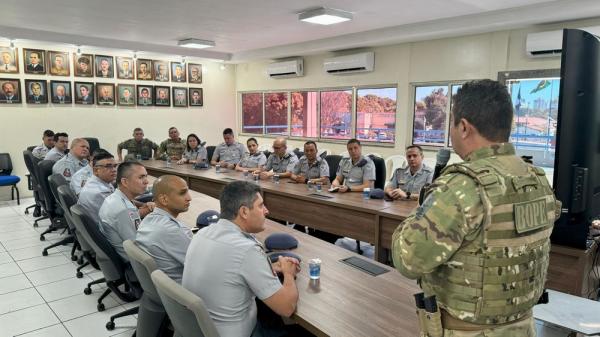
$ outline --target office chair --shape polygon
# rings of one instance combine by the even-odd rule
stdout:
[[[45,234],[61,229],[67,229],[63,215],[62,210],[59,206],[51,191],[48,178],[52,173],[52,168],[55,162],[50,160],[41,160],[36,167],[36,175],[40,188],[39,192],[42,197],[44,208],[51,222],[50,226],[40,235],[40,240],[45,242]]]
[[[328,155],[324,158],[328,164],[329,168],[329,173],[330,183],[332,183],[334,179],[335,180],[340,161],[341,161],[342,157],[341,155]]]
[[[100,148],[99,141],[97,138],[87,137],[82,138],[86,140],[87,140],[89,144],[89,153],[92,154],[95,150]]]
[[[34,205],[28,206],[25,210],[25,214],[29,214],[29,209],[34,207],[33,216],[37,218],[42,215],[41,210],[41,204],[39,195],[38,190],[39,186],[36,180],[34,170],[34,166],[38,163],[34,164],[34,160],[40,160],[35,158],[30,150],[25,150],[27,151],[23,151],[23,157],[29,174],[27,175],[28,179],[28,189],[32,191],[34,196]]]
[[[298,158],[299,160],[304,154],[304,152],[298,148],[295,148],[293,151],[293,152]]]
[[[53,197],[57,202],[57,206],[61,209],[66,223],[67,237],[43,249],[42,253],[43,257],[48,255],[48,250],[52,248],[73,243],[73,246],[71,252],[71,261],[77,261],[77,256],[74,254],[78,246],[77,245],[66,215],[67,211],[60,202],[59,195],[57,190],[59,186],[70,186],[67,180],[60,174],[53,174],[48,177],[49,186]]]
[[[373,155],[369,155],[375,166],[376,179],[374,185],[375,188],[383,189],[385,185],[386,177],[386,164],[383,158]]]
[[[17,198],[17,205],[20,205],[20,196],[19,191],[17,185],[20,181],[20,177],[15,175],[11,175],[13,168],[11,159],[9,153],[0,153],[0,186],[11,186],[11,200],[14,200],[14,193],[16,190]]]
[[[216,146],[208,146],[206,147],[207,153],[207,162],[208,160],[209,164],[212,159]]]

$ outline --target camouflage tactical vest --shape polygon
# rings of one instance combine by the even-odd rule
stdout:
[[[485,211],[480,232],[474,241],[464,242],[461,247],[452,257],[433,272],[422,277],[421,286],[427,295],[435,294],[439,305],[458,319],[477,324],[499,324],[513,321],[526,315],[537,302],[544,289],[549,261],[550,237],[560,204],[555,198],[542,169],[530,166],[514,155],[488,157],[447,167],[442,174],[463,174],[472,178],[477,185]]]

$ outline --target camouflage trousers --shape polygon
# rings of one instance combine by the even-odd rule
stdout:
[[[444,337],[536,337],[536,332],[534,318],[531,317],[515,323],[495,328],[487,329],[483,331],[464,331],[448,330],[444,329]]]

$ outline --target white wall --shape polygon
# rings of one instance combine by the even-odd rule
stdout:
[[[235,68],[229,64],[221,71],[221,64],[188,58],[187,62],[199,63],[203,65],[203,83],[199,85],[193,84],[156,83],[151,81],[113,80],[52,76],[23,74],[22,47],[50,50],[75,51],[73,47],[49,44],[20,44],[17,41],[16,46],[19,50],[19,58],[21,73],[17,75],[3,74],[2,78],[20,78],[22,87],[25,79],[33,78],[37,79],[139,84],[199,87],[203,88],[204,106],[183,108],[165,107],[110,107],[73,105],[61,106],[52,104],[37,106],[24,103],[11,105],[0,104],[0,152],[10,152],[14,168],[13,174],[21,176],[22,182],[18,185],[22,195],[30,195],[27,190],[25,175],[27,171],[21,153],[27,146],[40,144],[43,130],[48,129],[67,132],[71,139],[78,137],[97,137],[100,141],[100,146],[115,154],[118,143],[131,137],[133,128],[140,126],[144,129],[146,137],[158,143],[167,138],[169,126],[177,126],[183,138],[190,132],[196,133],[201,139],[213,143],[220,141],[222,128],[226,126],[236,127],[235,108]],[[181,56],[155,55],[137,53],[139,58],[179,61]],[[82,53],[88,53],[131,57],[131,54],[115,51],[83,49]],[[10,199],[9,188],[1,188],[0,193],[0,200]]]

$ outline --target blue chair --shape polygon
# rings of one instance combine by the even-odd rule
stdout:
[[[20,196],[19,191],[17,185],[20,181],[20,177],[11,174],[13,169],[12,162],[9,153],[0,153],[0,186],[11,186],[11,199],[14,200],[14,193],[16,190],[17,198],[17,204],[20,205]]]

